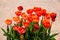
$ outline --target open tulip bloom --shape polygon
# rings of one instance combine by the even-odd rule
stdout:
[[[26,13],[25,12],[22,12],[23,8],[22,6],[17,7],[18,10],[15,13],[17,15],[12,18],[13,20],[10,19],[6,19],[5,22],[7,24],[7,30],[6,31],[3,28],[1,28],[4,33],[4,36],[6,36],[7,40],[56,40],[55,37],[58,33],[51,34],[51,27],[52,27],[52,24],[55,20],[56,19],[56,15],[57,15],[56,13],[53,12],[49,12],[49,14],[46,9],[43,9],[39,7],[30,8],[30,9],[26,10]],[[11,26],[12,23],[12,21],[14,21],[14,25]],[[41,19],[41,18],[43,18]],[[11,27],[10,27],[11,26]]]

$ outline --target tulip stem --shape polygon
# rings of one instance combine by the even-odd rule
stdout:
[[[48,35],[50,35],[51,31],[51,27],[53,22],[51,22],[51,25],[49,29],[48,30]]]
[[[7,24],[7,33],[9,33],[9,28]],[[9,34],[7,37],[7,40],[9,40]]]

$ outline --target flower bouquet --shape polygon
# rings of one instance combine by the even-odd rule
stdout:
[[[4,36],[6,36],[7,40],[56,40],[55,37],[58,33],[51,34],[51,30],[52,24],[55,20],[56,16],[56,13],[52,12],[47,12],[47,10],[39,7],[29,8],[31,9],[26,10],[26,12],[21,11],[23,10],[23,7],[22,6],[18,6],[17,8],[18,10],[14,13],[17,15],[12,18],[14,20],[8,19],[6,19],[5,22],[7,25],[7,30],[5,30],[2,28],[1,28],[4,33]],[[14,25],[10,25],[12,24],[12,20]]]

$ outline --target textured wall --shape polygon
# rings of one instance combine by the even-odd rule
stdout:
[[[17,6],[22,5],[24,7],[24,11],[29,8],[36,6],[37,6],[47,9],[49,11],[58,13],[57,14],[57,18],[55,22],[54,22],[52,26],[53,26],[52,29],[51,33],[52,32],[53,33],[58,32],[59,34],[59,35],[56,36],[56,39],[59,40],[60,40],[60,27],[59,23],[60,25],[60,0],[0,0],[0,27],[1,29],[1,27],[6,29],[6,24],[4,23],[4,19],[9,18],[10,18],[15,15],[14,13],[17,9],[16,8]],[[1,30],[0,28],[0,39],[1,40],[5,40],[5,36],[4,38],[3,33]]]

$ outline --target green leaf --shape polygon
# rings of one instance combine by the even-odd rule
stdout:
[[[57,40],[54,38],[50,38],[50,40]]]
[[[51,26],[48,30],[48,35],[50,35],[51,31]]]
[[[29,28],[31,33],[33,30],[34,26],[34,22],[31,22]]]
[[[56,36],[57,35],[59,34],[57,33],[55,33],[51,35],[50,38],[52,38]]]
[[[6,34],[8,33],[2,28],[1,28],[5,35]]]
[[[15,39],[13,40],[17,40],[19,39]]]
[[[3,35],[6,36],[10,35],[2,28],[1,28],[4,33]]]
[[[7,24],[7,33],[9,33],[9,26]]]
[[[23,19],[21,17],[21,21],[19,25],[22,26]]]

